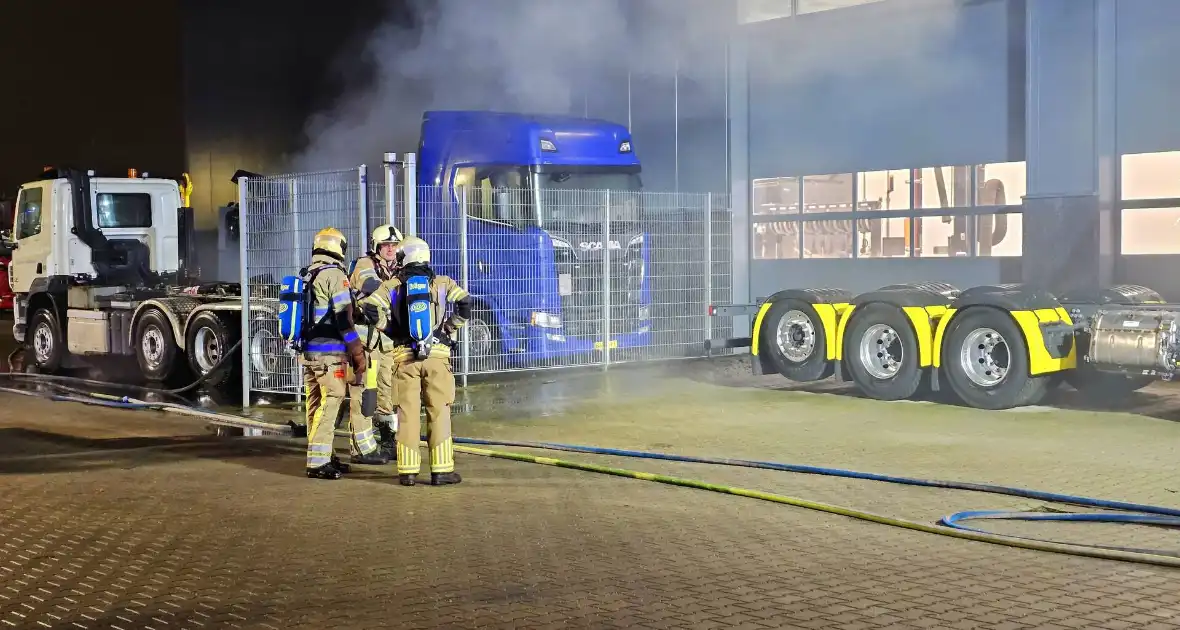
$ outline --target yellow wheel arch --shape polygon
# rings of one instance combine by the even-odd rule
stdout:
[[[1067,311],[1061,307],[1026,310],[1007,310],[998,306],[981,304],[968,306],[961,309],[949,308],[939,321],[934,338],[933,358],[935,368],[940,367],[946,331],[953,320],[962,313],[986,308],[1007,315],[1022,332],[1026,346],[1030,375],[1041,375],[1076,368],[1077,357],[1075,341],[1072,334],[1073,323]],[[1050,345],[1067,346],[1067,349],[1058,347],[1051,351]]]
[[[850,307],[843,314],[837,332],[836,346],[837,350],[835,358],[843,361],[844,338],[848,324],[851,320],[856,309],[865,307],[871,304],[884,304],[898,309],[905,315],[911,326],[916,338],[919,351],[919,366],[925,368],[934,364],[935,328],[947,311],[947,307],[943,305],[919,306],[902,306],[886,301],[874,301]]]

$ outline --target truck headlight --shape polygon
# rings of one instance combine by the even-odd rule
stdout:
[[[539,311],[531,312],[530,322],[532,325],[543,328],[560,329],[562,326],[561,316],[556,314]]]

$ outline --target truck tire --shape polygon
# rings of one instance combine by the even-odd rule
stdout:
[[[271,317],[263,317],[255,316],[250,323],[249,347],[243,347],[241,352],[249,352],[250,376],[252,387],[261,388],[281,388],[288,380],[288,375],[295,375],[295,385],[302,388],[302,370],[299,366],[298,358],[292,356],[286,352],[284,342],[279,330],[278,320]]]
[[[1116,373],[1101,372],[1091,369],[1080,368],[1063,372],[1065,382],[1078,391],[1082,398],[1090,402],[1107,404],[1120,402],[1131,394],[1149,385],[1157,379],[1151,376],[1139,375],[1127,375]]]
[[[200,313],[193,318],[186,330],[186,353],[189,366],[193,374],[198,378],[206,377],[203,385],[211,389],[221,389],[239,382],[235,379],[240,369],[241,361],[225,355],[240,338],[240,327],[231,327],[215,313],[206,311]]]
[[[36,311],[31,318],[28,333],[28,346],[34,364],[39,371],[47,373],[53,373],[60,369],[64,360],[66,350],[63,333],[59,324],[59,319],[53,311],[45,307]]]
[[[788,379],[797,382],[812,382],[830,377],[834,372],[833,362],[828,361],[824,326],[813,306],[805,301],[793,298],[774,301],[763,320],[760,332],[759,346],[776,370]]]
[[[857,386],[870,398],[890,401],[908,399],[918,392],[922,384],[924,373],[919,364],[919,350],[917,337],[909,320],[896,306],[877,304],[870,304],[854,313],[844,335],[843,362]]]
[[[176,343],[169,320],[160,310],[153,308],[144,312],[137,321],[134,330],[135,354],[142,374],[149,380],[162,382],[167,381],[174,375],[180,363],[179,358],[180,351]]]
[[[969,309],[951,320],[942,349],[941,366],[952,389],[966,405],[977,409],[998,410],[1039,403],[1049,389],[1051,375],[1030,376],[1027,344],[1020,329],[1006,312],[993,308],[985,307]]]
[[[481,303],[476,303],[471,319],[464,326],[462,335],[456,337],[459,342],[453,350],[457,358],[461,362],[463,347],[463,335],[470,335],[470,349],[469,364],[471,372],[481,372],[492,371],[498,367],[497,362],[500,358],[502,346],[497,321],[491,310]]]

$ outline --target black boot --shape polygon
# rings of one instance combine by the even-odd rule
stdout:
[[[329,480],[335,480],[339,479],[343,476],[341,471],[329,463],[316,468],[306,468],[306,475],[308,478]]]
[[[399,481],[400,485],[405,486],[413,486],[416,484],[417,474],[399,474]]]
[[[369,454],[352,455],[351,460],[351,464],[377,466],[384,465],[389,463],[389,459],[379,449]]]
[[[330,465],[337,469],[341,474],[346,474],[351,472],[351,467],[349,464],[342,462],[334,453],[331,457]]]
[[[437,486],[457,484],[461,482],[461,476],[456,472],[449,472],[445,473],[431,473],[431,485]]]
[[[379,450],[389,461],[396,462],[396,434],[390,425],[385,422],[376,422],[374,423],[378,433],[377,441]]]

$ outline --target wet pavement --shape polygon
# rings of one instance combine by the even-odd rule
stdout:
[[[458,455],[461,486],[401,488],[387,469],[365,468],[334,484],[304,479],[299,442],[287,439],[213,437],[201,421],[158,412],[113,410],[0,393],[0,476],[6,508],[0,515],[0,624],[24,628],[561,628],[1180,628],[1180,571],[1014,549],[935,536],[739,497],[544,466]],[[1152,387],[1134,398],[1131,413],[1076,410],[1076,394],[1064,391],[1045,408],[989,413],[928,402],[886,403],[864,400],[834,383],[792,388],[776,377],[750,378],[741,362],[723,359],[591,372],[546,372],[474,385],[461,395],[455,433],[469,437],[560,442],[842,467],[907,475],[999,483],[1180,507],[1179,401],[1167,386]],[[1006,497],[765,471],[551,452],[548,456],[739,485],[929,522],[965,509],[1034,509],[1038,502]],[[991,530],[1065,540],[1180,549],[1180,534],[1163,528],[996,524]],[[264,415],[279,421],[286,412],[271,407]]]

